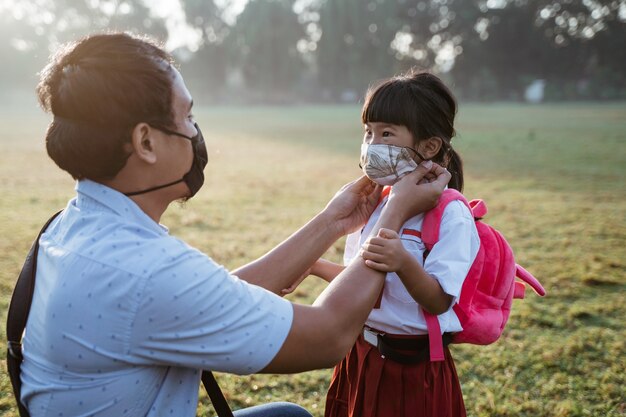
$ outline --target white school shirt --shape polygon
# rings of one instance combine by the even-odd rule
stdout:
[[[259,371],[273,359],[285,340],[292,324],[293,310],[289,302],[268,291],[239,279],[204,254],[169,234],[167,229],[153,221],[128,197],[106,186],[90,181],[80,181],[77,186],[77,197],[70,201],[63,213],[50,225],[40,240],[34,297],[23,340],[24,360],[22,367],[22,400],[33,417],[107,416],[178,416],[191,417],[196,415],[201,369],[247,374]]]
[[[434,246],[424,262],[423,255],[426,248],[420,237],[424,213],[411,218],[402,227],[400,234],[404,248],[412,254],[430,275],[436,279],[446,293],[454,297],[449,310],[438,316],[442,333],[462,331],[462,327],[452,307],[457,301],[465,278],[478,252],[480,243],[474,220],[469,210],[462,202],[452,201],[445,209],[442,217],[439,240]],[[396,273],[387,273],[384,286],[380,307],[373,309],[365,325],[387,333],[405,335],[428,334],[427,327],[421,308],[411,296]],[[361,231],[354,232],[347,237],[344,255],[344,264],[348,265],[358,255],[361,245],[367,240],[389,197],[385,196]]]

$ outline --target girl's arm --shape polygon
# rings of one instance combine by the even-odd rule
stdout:
[[[329,283],[346,268],[345,267],[330,261],[320,258],[302,275],[289,287],[282,290],[280,295],[286,295],[292,293],[299,286],[302,281],[310,275],[314,275],[323,279]]]
[[[428,312],[434,315],[442,314],[448,310],[453,300],[453,296],[445,293],[438,281],[424,270],[421,264],[405,250],[408,256],[403,268],[397,271],[397,275],[399,276],[405,287],[413,299]]]
[[[463,282],[477,254],[480,243],[473,216],[464,204],[456,202],[447,206],[444,212],[438,241],[433,247],[423,266],[416,258],[405,249],[398,234],[389,230],[379,231],[378,237],[371,239],[364,248],[364,257],[368,266],[387,272],[396,272],[413,299],[432,314],[440,314],[448,310],[451,304],[460,293]]]
[[[312,267],[310,273],[321,278],[330,283],[331,281],[345,269],[345,266],[340,265],[330,261],[320,258],[316,262]]]
[[[381,229],[377,236],[367,240],[362,249],[362,255],[367,266],[382,272],[396,272],[413,299],[428,312],[435,315],[441,314],[448,310],[453,300],[452,296],[444,292],[438,281],[424,270],[422,266],[404,247],[401,242],[400,237],[395,231],[388,229]]]

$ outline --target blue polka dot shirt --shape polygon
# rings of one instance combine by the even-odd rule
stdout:
[[[22,401],[29,409],[31,416],[196,416],[201,369],[242,374],[254,373],[262,369],[273,359],[285,340],[292,324],[293,310],[289,302],[263,289],[240,280],[202,253],[169,234],[166,228],[154,222],[131,200],[119,192],[86,179],[77,183],[77,195],[41,237],[34,297],[24,337],[24,362],[22,368]]]

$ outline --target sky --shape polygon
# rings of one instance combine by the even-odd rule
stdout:
[[[185,16],[179,0],[143,0],[146,5],[151,8],[156,16],[165,18],[170,37],[166,45],[167,50],[172,50],[178,47],[185,46],[192,50],[196,49],[200,36],[195,30],[187,25],[185,20]],[[12,13],[15,17],[16,13],[20,16],[18,20],[28,17],[31,21],[33,17],[37,20],[38,16],[28,15],[34,12],[31,9],[37,10],[37,6],[24,4],[20,4],[19,0],[0,0],[0,13]],[[228,5],[225,12],[224,19],[229,23],[234,23],[237,15],[243,11],[248,0],[214,0],[218,6]],[[41,19],[45,19],[45,16],[40,16]]]
[[[182,46],[187,46],[191,51],[195,50],[199,39],[199,34],[186,24],[184,13],[179,0],[154,0],[147,3],[151,6],[157,16],[167,17],[166,23],[170,36],[166,45],[166,49],[172,50]],[[221,6],[229,3],[224,19],[229,23],[235,22],[236,16],[242,12],[249,0],[216,0],[215,3]]]

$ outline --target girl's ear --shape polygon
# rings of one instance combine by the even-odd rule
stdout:
[[[155,150],[154,135],[154,130],[146,123],[139,123],[134,128],[132,132],[130,147],[132,148],[132,152],[141,160],[147,163],[151,164],[155,163],[157,159]]]
[[[435,157],[439,152],[442,146],[443,140],[439,137],[434,136],[427,139],[423,140],[418,143],[418,151],[424,158],[429,160]]]

